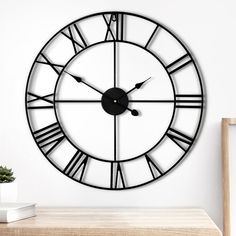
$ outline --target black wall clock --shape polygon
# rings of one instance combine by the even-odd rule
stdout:
[[[189,151],[198,133],[203,114],[204,93],[199,71],[193,57],[181,41],[171,32],[159,23],[139,15],[125,12],[103,12],[84,17],[64,27],[49,40],[39,53],[34,61],[28,78],[25,98],[27,118],[33,136],[39,148],[45,156],[57,169],[70,178],[78,182],[92,187],[115,190],[128,189],[144,185],[165,175],[179,163]]]

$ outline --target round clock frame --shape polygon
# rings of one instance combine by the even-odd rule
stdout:
[[[50,38],[38,54],[32,65],[27,82],[25,96],[25,106],[28,123],[33,137],[40,150],[50,163],[61,172],[73,180],[85,185],[101,189],[112,190],[118,190],[129,189],[139,187],[154,181],[166,175],[182,161],[191,148],[199,132],[203,118],[204,106],[204,88],[200,72],[195,60],[185,45],[168,29],[155,21],[143,16],[132,13],[116,11],[109,11],[92,14],[79,19],[67,25]],[[116,85],[116,77],[114,80],[114,86],[104,91],[100,90],[88,81],[79,75],[69,72],[68,66],[72,63],[74,59],[89,48],[101,44],[110,44],[114,45],[114,54],[116,58],[116,45],[129,44],[142,49],[154,57],[163,68],[168,76],[174,96],[172,100],[159,100],[158,102],[173,104],[173,111],[170,116],[167,127],[164,132],[154,145],[146,151],[141,154],[127,158],[121,159],[117,157],[117,124],[117,117],[125,113],[135,117],[142,116],[138,110],[133,109],[128,105],[133,104],[129,94],[136,90],[141,90],[144,85],[150,83],[148,78],[135,84],[129,91]],[[63,81],[62,76],[66,74],[69,77],[73,78],[76,82],[85,86],[100,94],[100,100],[92,101],[102,104],[103,112],[114,117],[114,159],[110,160],[90,154],[83,150],[73,141],[65,128],[58,112],[60,103],[69,101],[63,101],[58,98],[58,84]],[[185,53],[170,63],[168,63],[160,57],[157,53],[150,49],[150,46],[155,39],[156,35],[159,30],[165,31],[181,46]],[[151,23],[154,27],[152,31],[144,45],[126,39],[125,26],[125,18],[132,17],[143,20],[147,23]],[[74,55],[63,65],[51,61],[46,53],[49,46],[59,35],[66,38],[72,44],[74,51]],[[88,41],[78,27],[81,21],[99,16],[104,22],[106,28],[105,33],[105,39],[88,45]],[[31,85],[36,77],[36,70],[38,65],[47,66],[55,72],[56,78],[54,85],[53,91],[46,95],[38,93],[37,89]],[[165,138],[169,139],[177,148],[181,149],[182,153],[170,166],[163,168],[158,162],[150,153],[161,146]],[[176,73],[182,71],[190,65],[196,73],[196,80],[199,87],[199,93],[178,93],[174,82]],[[183,131],[173,127],[173,123],[179,110],[193,110],[198,112],[193,135],[189,136]],[[93,184],[91,178],[87,181],[85,176],[91,160],[103,162],[108,165],[109,173],[107,183],[103,184],[99,182]],[[146,177],[142,182],[138,183],[134,181],[132,185],[127,179],[127,174],[125,164],[138,159],[142,159],[142,165],[146,165],[146,171],[149,172],[150,177]],[[64,141],[68,141],[76,150],[67,162],[62,166],[52,158],[52,154]],[[35,125],[35,115],[38,111],[44,118],[44,124],[46,119],[43,111],[53,111],[55,118],[55,122],[39,126]],[[74,100],[69,100],[73,103],[82,101]],[[77,39],[73,36],[77,32]],[[115,68],[114,77],[117,76]],[[150,103],[155,103],[153,99]],[[100,178],[97,175],[95,179]]]

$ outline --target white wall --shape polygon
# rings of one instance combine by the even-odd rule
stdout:
[[[0,164],[12,167],[15,171],[19,188],[19,201],[30,202],[36,202],[40,205],[71,206],[106,206],[155,207],[199,207],[204,208],[218,225],[222,227],[222,198],[221,175],[220,133],[220,123],[221,117],[230,117],[236,115],[235,98],[236,79],[235,75],[236,31],[236,2],[232,0],[221,1],[217,0],[200,0],[196,1],[182,0],[177,1],[165,0],[121,0],[117,1],[107,0],[42,0],[38,1],[26,0],[0,0],[0,66],[1,70],[0,85],[0,105],[1,109],[0,122]],[[38,149],[30,133],[26,119],[24,104],[25,86],[30,67],[38,51],[51,35],[65,25],[76,19],[91,13],[106,10],[123,10],[145,15],[162,23],[171,29],[185,41],[197,59],[204,77],[207,93],[207,108],[205,122],[199,140],[186,160],[168,176],[154,183],[144,187],[132,190],[116,192],[99,190],[87,187],[70,180],[55,169],[42,155]]]

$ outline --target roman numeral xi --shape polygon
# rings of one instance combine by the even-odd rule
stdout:
[[[60,33],[62,34],[71,41],[75,54],[76,54],[82,49],[87,47],[87,43],[84,37],[76,24],[74,24],[70,26]]]

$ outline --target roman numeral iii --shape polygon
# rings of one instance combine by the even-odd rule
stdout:
[[[197,109],[201,109],[203,106],[203,95],[199,94],[180,94],[175,96],[176,100],[176,108],[182,108]]]
[[[45,148],[45,154],[47,155],[51,153],[62,141],[64,139],[64,135],[61,130],[57,122],[33,132],[35,138],[40,148]]]

